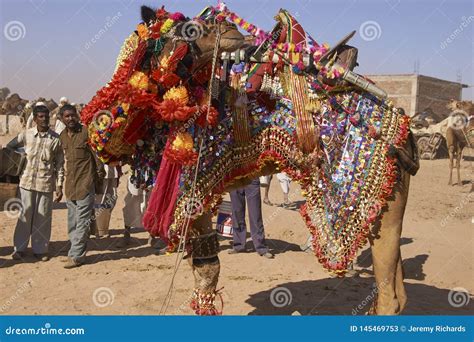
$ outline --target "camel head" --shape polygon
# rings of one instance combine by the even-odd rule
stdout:
[[[461,110],[459,111],[464,111],[469,115],[473,115],[474,113],[474,105],[472,101],[460,101],[452,99],[451,99],[447,105],[445,106],[452,111]]]
[[[24,107],[28,101],[27,100],[23,100],[17,93],[13,93],[15,94],[12,94],[4,101],[2,105],[2,109],[4,113],[15,114],[21,111]]]
[[[100,157],[104,160],[111,160],[111,156],[130,155],[140,134],[146,133],[141,127],[146,124],[144,116],[161,124],[165,122],[176,126],[195,116],[210,112],[210,108],[204,109],[208,99],[204,93],[212,74],[211,67],[216,45],[218,41],[218,53],[237,50],[244,42],[244,38],[235,25],[225,21],[220,21],[213,15],[191,19],[180,13],[170,13],[161,8],[156,10],[146,6],[141,6],[142,22],[137,25],[136,29],[125,41],[119,54],[114,75],[108,85],[99,90],[92,100],[85,106],[81,113],[81,120],[89,127],[91,146],[101,153]],[[202,119],[206,122],[207,116]]]
[[[235,24],[225,21],[219,22],[215,20],[215,16],[208,16],[204,18],[196,18],[192,19],[185,17],[180,13],[167,13],[162,9],[156,10],[146,6],[142,6],[141,11],[143,23],[149,28],[154,28],[157,24],[161,23],[161,30],[163,33],[163,26],[168,26],[169,19],[173,19],[173,23],[168,32],[160,35],[165,44],[161,54],[165,55],[176,48],[180,44],[186,43],[189,48],[189,52],[192,57],[192,70],[198,70],[203,66],[211,63],[216,42],[217,32],[220,32],[219,48],[219,53],[235,51],[244,44],[244,37],[238,30]],[[165,20],[166,16],[168,20]]]

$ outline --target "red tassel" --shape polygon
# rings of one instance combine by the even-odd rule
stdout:
[[[124,140],[129,144],[134,145],[137,141],[137,140],[141,138],[145,135],[146,131],[146,130],[143,129],[143,125],[145,121],[145,114],[142,112],[138,112],[128,124],[125,130],[124,135]]]
[[[171,56],[168,61],[168,69],[173,71],[176,69],[178,62],[182,60],[187,53],[188,51],[188,46],[187,44],[183,44],[179,46],[178,46]]]

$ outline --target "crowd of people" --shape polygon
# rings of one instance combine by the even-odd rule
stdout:
[[[51,235],[53,202],[60,202],[65,195],[67,210],[67,226],[70,245],[68,257],[64,267],[68,269],[78,267],[84,264],[87,250],[87,242],[93,236],[98,239],[108,238],[112,211],[117,203],[119,182],[122,175],[122,167],[118,165],[110,165],[102,164],[88,144],[88,130],[81,123],[77,107],[63,97],[57,110],[51,113],[45,104],[40,102],[33,105],[26,129],[7,144],[6,148],[26,153],[26,165],[20,177],[19,193],[22,204],[22,209],[15,228],[13,239],[14,251],[11,258],[19,261],[23,260],[30,242],[35,257],[42,261],[47,261],[51,258],[48,251]],[[245,219],[246,203],[248,208],[251,238],[256,252],[263,257],[271,259],[275,256],[270,252],[265,240],[259,179],[255,179],[249,186],[231,192],[233,240],[233,248],[229,250],[229,254],[246,252],[247,227]],[[142,220],[149,200],[151,188],[136,187],[128,176],[123,208],[124,234],[115,247],[124,248],[131,244],[131,228],[143,228]],[[277,176],[283,191],[284,201],[281,206],[288,208],[291,204],[288,197],[290,181],[289,177],[282,173]],[[273,205],[267,196],[271,178],[262,178],[262,186],[266,187],[264,203]],[[153,246],[156,238],[150,235],[148,243]],[[160,248],[160,254],[173,251]]]

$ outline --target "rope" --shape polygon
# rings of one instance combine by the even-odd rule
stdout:
[[[191,222],[191,216],[189,212],[186,218],[184,232],[180,237],[173,273],[170,285],[160,310],[160,314],[165,314],[168,308],[172,298],[172,292],[174,288],[174,282],[177,272],[182,261],[184,259],[187,233]],[[217,28],[216,33],[216,39],[213,52],[212,65],[211,78],[209,82],[208,89],[209,98],[208,100],[207,117],[210,114],[212,97],[211,94],[215,77],[215,71],[218,57],[218,53],[221,37],[220,26],[215,19],[214,23]],[[195,192],[200,161],[204,144],[203,134],[206,128],[205,128],[200,131],[199,141],[200,140],[199,150],[196,164],[196,168],[191,188],[192,197],[190,203],[190,207],[193,209],[196,197]]]

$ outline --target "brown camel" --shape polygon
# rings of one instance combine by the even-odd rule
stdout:
[[[23,99],[16,93],[15,93],[8,96],[5,101],[2,102],[2,105],[0,109],[0,114],[2,114],[6,116],[6,131],[8,134],[9,130],[9,116],[14,115],[19,115],[24,109],[28,101]]]
[[[449,164],[450,172],[448,185],[453,185],[452,178],[453,168],[455,167],[457,171],[457,185],[462,186],[460,171],[460,167],[463,149],[467,146],[472,148],[474,145],[474,121],[473,117],[474,113],[474,105],[472,101],[460,101],[452,100],[446,107],[452,110],[449,123],[446,132],[446,138],[449,155]],[[456,165],[454,165],[454,161],[456,161]]]
[[[391,147],[387,153],[398,157],[398,177],[392,193],[384,209],[383,218],[376,221],[372,227],[368,237],[372,248],[374,270],[378,293],[378,299],[374,302],[372,312],[383,315],[399,314],[405,306],[407,299],[403,283],[402,261],[400,251],[400,238],[404,213],[407,201],[410,176],[415,174],[418,168],[416,153],[416,148],[413,138],[409,134],[410,138],[403,145],[397,148]],[[189,261],[192,267],[195,280],[195,304],[201,313],[216,313],[214,302],[220,269],[220,264],[218,256],[218,243],[212,223],[212,213],[207,209],[198,216],[194,220],[188,231],[180,232],[185,239],[190,257]],[[193,42],[197,47],[193,65],[195,70],[211,61],[216,40],[215,29],[212,22],[205,22],[204,36]],[[232,179],[221,189],[217,193],[217,197],[222,196],[223,191],[228,191],[249,184],[251,180],[261,175],[273,174],[279,172],[280,167],[275,160],[264,160],[262,165],[242,177]],[[260,153],[256,154],[254,146],[258,146],[259,152],[271,151],[277,143],[262,134],[258,137],[252,137],[255,141],[250,145],[253,149],[243,154],[243,160],[232,159],[235,165],[248,163],[253,166]],[[220,43],[219,50],[231,51],[236,49],[243,44],[243,38],[232,24],[222,24],[225,28]],[[145,23],[152,24],[155,19],[155,11],[142,6],[142,16]],[[169,53],[173,46],[167,43],[162,51],[161,55]],[[246,146],[236,146],[234,152],[245,150]],[[83,120],[87,113],[91,111],[86,107],[83,112]],[[232,170],[233,165],[226,165],[226,169]],[[306,166],[299,164],[301,168]]]
[[[7,98],[3,103],[1,108],[2,112],[2,114],[7,115],[17,115],[23,110],[25,106],[28,102],[28,100],[23,99],[16,93],[14,93],[7,97]]]

